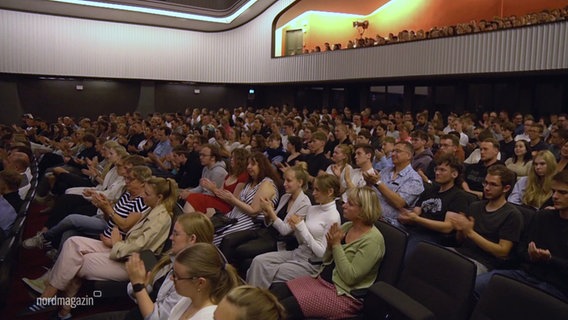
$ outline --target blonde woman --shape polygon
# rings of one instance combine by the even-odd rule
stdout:
[[[236,271],[231,265],[227,263],[216,247],[211,244],[202,243],[198,243],[183,250],[176,256],[173,269],[172,277],[177,293],[183,297],[173,308],[169,318],[173,320],[183,319],[196,320],[208,320],[213,319],[213,315],[217,305],[230,290],[240,285],[241,281]]]
[[[252,286],[240,286],[231,290],[223,299],[219,304],[214,314],[214,319],[219,320],[246,320],[250,319],[263,320],[282,320],[286,319],[286,314],[284,308],[273,294],[267,290]]]
[[[124,239],[115,225],[109,238],[102,236],[100,240],[81,237],[72,237],[67,240],[53,268],[48,274],[48,284],[41,294],[41,298],[50,298],[55,296],[59,291],[63,291],[67,297],[74,297],[81,287],[82,279],[97,280],[123,281],[129,279],[123,259],[136,252],[144,250],[149,250],[155,253],[160,253],[168,234],[171,224],[172,211],[177,199],[177,185],[173,179],[151,178],[144,183],[143,202],[151,208],[150,212],[145,212],[137,223],[129,230]],[[27,307],[25,313],[30,314],[46,312],[46,306],[36,302]],[[71,305],[64,305],[58,314],[59,318],[68,319],[71,309]]]
[[[346,180],[346,170],[348,173],[352,172],[351,160],[352,156],[352,150],[351,146],[344,144],[340,144],[335,147],[331,158],[334,163],[328,166],[326,170],[326,173],[334,175],[339,179],[341,189],[340,190],[341,193],[345,192],[348,188],[348,184]]]
[[[521,178],[516,184],[511,194],[508,198],[509,202],[519,205],[524,205],[539,209],[552,205],[551,199],[552,193],[551,183],[553,175],[556,173],[557,163],[553,154],[547,150],[541,150],[536,155],[533,160],[531,169],[529,171],[528,176]]]
[[[340,223],[340,216],[335,203],[335,197],[339,195],[339,182],[336,176],[323,173],[315,178],[313,186],[313,194],[316,205],[310,206],[304,216],[290,211],[286,216],[285,223],[277,217],[275,221],[275,228],[283,235],[294,233],[299,244],[298,248],[292,251],[285,251],[269,252],[255,257],[247,273],[247,283],[266,289],[274,282],[284,282],[300,276],[309,275],[317,271],[316,267],[310,263],[308,259],[317,257],[322,258],[326,250],[327,242],[325,235],[332,225]],[[270,204],[267,200],[265,203]],[[287,173],[293,170],[288,170]]]
[[[350,290],[367,288],[373,284],[376,278],[377,272],[385,252],[385,246],[383,236],[374,224],[381,216],[380,204],[375,192],[369,187],[359,187],[348,190],[348,200],[343,206],[343,217],[350,221],[340,226],[334,223],[326,235],[327,247],[322,268],[315,277],[310,276],[300,277],[285,283],[275,283],[271,289],[286,309],[290,318],[334,318],[339,319],[350,318],[357,314],[362,308],[362,303],[349,295]]]

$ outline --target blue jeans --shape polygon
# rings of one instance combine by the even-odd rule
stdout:
[[[58,246],[60,250],[66,239],[72,236],[80,235],[98,239],[100,233],[102,233],[107,226],[107,224],[102,215],[88,216],[80,214],[72,214],[67,216],[56,225],[43,234],[44,238],[48,241],[52,242],[53,246]]]
[[[522,282],[546,292],[564,301],[568,301],[568,297],[550,283],[542,281],[521,270],[494,270],[477,276],[475,286],[475,295],[478,300],[482,293],[488,286],[491,279],[494,274],[498,274],[503,275]]]

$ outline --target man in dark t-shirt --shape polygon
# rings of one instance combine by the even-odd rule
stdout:
[[[497,160],[500,146],[498,141],[492,138],[483,140],[480,144],[480,161],[476,164],[466,166],[464,174],[464,178],[465,180],[462,185],[463,189],[467,192],[469,192],[475,195],[480,199],[483,197],[483,193],[484,188],[482,184],[486,176],[488,168],[496,164],[503,164],[503,162]]]
[[[515,206],[507,202],[505,196],[515,182],[515,174],[503,165],[499,164],[489,167],[484,183],[483,194],[486,200],[475,202],[470,205],[466,211],[466,215],[451,212],[447,213],[449,221],[458,232],[458,237],[463,243],[461,247],[455,249],[476,263],[478,275],[498,267],[509,258],[514,246],[518,243],[523,227],[522,216]]]
[[[410,235],[408,247],[408,251],[412,251],[417,243],[425,240],[435,242],[441,244],[444,238],[445,238],[454,231],[452,224],[446,217],[446,211],[461,212],[465,212],[468,204],[468,196],[456,183],[460,176],[463,168],[456,156],[452,154],[444,154],[436,159],[435,180],[436,184],[431,188],[426,189],[420,196],[415,208],[411,210],[404,209],[400,212],[398,220],[405,226]]]
[[[311,177],[314,178],[318,175],[320,171],[325,171],[330,164],[333,162],[325,156],[324,151],[324,147],[327,141],[327,138],[324,133],[318,131],[312,134],[312,140],[309,144],[310,154],[306,158],[308,165],[308,172]]]
[[[568,171],[562,171],[553,177],[552,183],[554,210],[543,210],[536,214],[529,228],[528,236],[521,243],[518,248],[518,252],[522,260],[521,268],[516,270],[497,270],[478,276],[476,283],[476,295],[482,294],[494,274],[502,274],[536,287],[563,300],[568,302]]]

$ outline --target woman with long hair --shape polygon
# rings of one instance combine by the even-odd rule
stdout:
[[[258,152],[251,155],[248,160],[247,171],[249,175],[249,179],[238,197],[226,190],[218,190],[216,195],[234,207],[228,215],[229,219],[235,219],[236,223],[227,226],[217,230],[214,240],[214,244],[219,246],[225,235],[239,231],[255,229],[259,228],[259,222],[256,218],[263,213],[261,205],[261,199],[265,198],[271,200],[274,206],[278,201],[279,195],[277,186],[281,184],[279,176],[264,154]]]
[[[48,283],[40,298],[47,298],[54,297],[59,291],[63,291],[67,297],[74,297],[81,287],[82,279],[122,281],[129,279],[123,259],[135,252],[149,250],[155,253],[160,253],[170,230],[172,213],[177,199],[177,184],[173,179],[157,178],[152,178],[144,182],[144,203],[152,209],[145,212],[138,222],[130,228],[124,238],[120,233],[118,227],[114,227],[109,238],[105,236],[98,240],[82,237],[71,237],[64,244],[60,255],[48,275]],[[27,308],[27,313],[37,313],[46,311],[46,306],[39,304],[37,302],[32,304]],[[58,314],[59,318],[67,318],[71,310],[71,306],[65,304]]]
[[[272,283],[288,281],[300,276],[309,275],[317,271],[316,267],[309,262],[310,258],[322,258],[326,250],[327,244],[325,235],[332,225],[340,222],[340,215],[335,204],[335,197],[339,195],[339,182],[336,176],[328,174],[322,174],[315,178],[313,186],[313,194],[316,205],[310,206],[304,216],[291,212],[286,215],[284,221],[275,215],[273,210],[268,207],[265,211],[268,218],[272,220],[276,229],[283,235],[294,233],[299,244],[298,248],[292,251],[280,251],[266,253],[255,257],[247,273],[247,283],[263,288],[269,288]],[[288,175],[291,170],[287,170],[285,175]]]
[[[352,158],[352,150],[351,146],[344,144],[340,144],[335,147],[331,158],[334,163],[328,166],[325,173],[335,175],[339,180],[341,189],[340,191],[341,193],[345,192],[348,188],[348,184],[345,179],[346,171],[352,172],[351,160]]]
[[[310,276],[299,277],[284,283],[275,283],[271,290],[279,299],[292,319],[311,318],[334,318],[339,319],[350,318],[357,314],[362,308],[362,303],[348,294],[353,290],[367,288],[373,284],[376,278],[379,267],[385,252],[385,246],[383,236],[374,224],[381,216],[380,204],[375,192],[370,187],[359,187],[348,190],[348,200],[343,206],[343,217],[349,221],[340,226],[334,223],[326,235],[327,249],[324,255],[324,262],[319,272],[314,277]]]
[[[211,243],[213,239],[214,229],[210,220],[201,213],[195,212],[180,215],[174,225],[173,230],[169,238],[171,242],[171,248],[157,263],[148,274],[144,263],[138,253],[132,253],[125,265],[129,278],[128,293],[136,301],[137,306],[130,310],[125,310],[99,314],[83,319],[85,320],[120,319],[128,320],[159,319],[168,319],[172,309],[182,297],[176,292],[172,278],[173,270],[173,263],[176,255],[184,249],[197,243]],[[151,296],[155,296],[155,302]]]
[[[519,205],[525,205],[536,209],[540,209],[550,205],[552,205],[551,199],[552,193],[551,183],[553,175],[556,173],[557,162],[553,154],[547,150],[541,150],[535,156],[530,170],[527,176],[518,180],[514,187],[512,192],[508,198],[509,202]]]
[[[219,189],[213,181],[203,178],[200,183],[202,187],[210,191],[214,195],[210,195],[202,193],[190,193],[186,199],[186,202],[183,208],[184,212],[195,212],[195,211],[207,213],[210,208],[225,214],[229,212],[232,208],[231,205],[215,195]],[[247,171],[248,159],[250,155],[249,151],[245,149],[236,149],[231,153],[229,173],[225,178],[222,189],[231,192],[236,196],[239,195],[243,187],[248,180],[248,175]]]
[[[172,310],[169,319],[183,319],[198,320],[213,319],[213,315],[218,304],[230,290],[242,284],[235,269],[229,264],[227,264],[224,258],[219,252],[216,247],[211,244],[203,243],[197,243],[181,251],[176,257],[174,263],[173,272],[171,277],[177,292],[182,297]]]
[[[516,173],[518,179],[528,175],[532,166],[532,156],[531,149],[529,143],[525,140],[519,140],[515,142],[514,153],[511,158],[506,159],[505,164],[507,168]]]

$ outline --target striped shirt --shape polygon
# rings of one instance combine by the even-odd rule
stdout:
[[[149,208],[144,202],[141,196],[136,197],[132,198],[129,192],[125,191],[113,207],[114,212],[121,218],[126,219],[130,213],[135,212],[139,212],[141,213],[145,211]],[[109,238],[111,237],[111,233],[115,225],[114,221],[112,219],[108,219],[107,226],[103,232],[105,236]],[[120,230],[123,239],[127,232]]]
[[[216,231],[216,233],[213,242],[216,246],[219,246],[222,240],[225,235],[239,231],[255,229],[259,227],[262,215],[255,217],[250,216],[237,206],[234,206],[232,210],[229,213],[227,217],[237,219],[237,223],[226,228]],[[278,203],[279,195],[277,188],[272,179],[267,177],[253,187],[250,183],[246,184],[240,194],[240,200],[249,205],[252,203],[254,198],[260,187],[264,181],[269,181],[275,192],[275,196],[272,200],[274,207]]]

